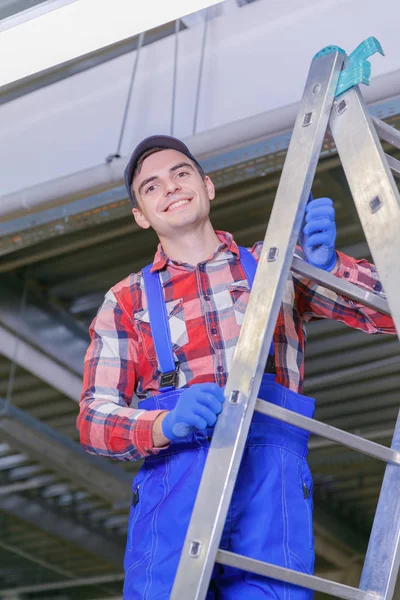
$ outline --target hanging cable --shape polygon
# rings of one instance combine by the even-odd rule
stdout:
[[[108,156],[106,160],[107,164],[115,158],[121,158],[121,150],[123,138],[125,131],[126,124],[130,106],[133,88],[137,72],[141,50],[142,48],[145,35],[145,32],[141,32],[138,39],[137,49],[136,50],[134,63],[131,76],[125,107],[121,128],[117,149],[116,153]]]
[[[177,74],[178,52],[178,43],[180,27],[180,19],[175,20],[175,41],[174,64],[173,82],[172,99],[171,120],[170,131],[170,135],[173,136],[174,134],[175,106],[176,104],[176,96]]]
[[[195,109],[193,127],[193,134],[195,134],[197,129],[198,112],[199,108],[200,94],[201,85],[203,69],[205,52],[206,43],[208,27],[209,12],[206,8],[205,19],[203,33],[202,45],[200,61],[199,70],[197,89]]]

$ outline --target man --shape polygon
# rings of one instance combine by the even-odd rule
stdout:
[[[78,425],[83,446],[90,452],[121,460],[146,459],[134,483],[126,551],[124,599],[166,600],[170,593],[214,426],[224,400],[223,392],[250,292],[251,283],[263,243],[259,242],[249,251],[238,247],[229,233],[214,230],[209,219],[210,203],[215,197],[214,185],[182,141],[167,136],[154,136],[143,141],[134,151],[124,174],[137,225],[156,230],[160,243],[152,264],[111,288],[90,328],[91,342],[85,361],[85,373]],[[258,413],[254,415],[220,547],[310,574],[313,570],[312,479],[306,462],[308,433]],[[312,417],[315,401],[302,395],[303,385],[304,323],[314,318],[332,318],[369,333],[396,333],[392,320],[292,273],[288,280],[259,397]],[[370,291],[381,289],[374,266],[363,260],[359,262],[336,251],[333,201],[325,198],[308,203],[301,242],[306,260]],[[207,599],[266,599],[305,600],[312,597],[311,591],[216,564]],[[135,393],[139,399],[138,409],[130,407]]]

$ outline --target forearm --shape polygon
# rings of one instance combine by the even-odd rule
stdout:
[[[303,277],[294,274],[293,279],[295,287],[296,299],[298,310],[306,322],[314,318],[326,318],[340,321],[353,328],[359,329],[369,333],[384,333],[395,334],[396,332],[393,321],[391,318],[339,294],[329,290],[323,286]],[[375,267],[365,260],[357,260],[337,251],[338,262],[333,270],[332,274],[366,290],[384,297],[381,285]],[[303,259],[302,253],[297,250],[297,255]]]
[[[167,414],[167,412],[163,412],[157,416],[153,424],[152,434],[153,444],[154,448],[159,448],[164,447],[168,445],[170,441],[163,433],[162,428],[162,422]]]
[[[339,264],[333,273],[338,277],[343,278],[352,283],[385,299],[385,295],[376,268],[365,259],[357,260],[339,252],[338,254]],[[352,300],[351,304],[356,312],[357,311],[364,316],[365,323],[361,328],[370,333],[384,333],[395,334],[396,332],[393,320],[392,318],[362,304]]]
[[[89,453],[105,456],[117,460],[127,460],[131,461],[138,460],[157,452],[158,445],[153,444],[153,433],[154,423],[163,411],[145,411],[122,406],[106,400],[85,398],[81,402],[80,412],[77,421],[77,426],[80,433],[80,442]],[[161,447],[162,438],[157,436],[156,438]]]
[[[91,342],[86,354],[84,366],[84,376],[80,406],[80,413],[77,420],[81,443],[88,452],[105,456],[119,460],[138,460],[152,453],[153,446],[152,437],[152,426],[160,411],[147,411],[131,408],[130,405],[135,393],[139,368],[139,347],[137,334],[127,312],[118,303],[114,293],[111,291],[106,294],[105,300],[89,329]]]

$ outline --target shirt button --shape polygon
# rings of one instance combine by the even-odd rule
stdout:
[[[205,266],[204,264],[200,264],[199,266],[199,270],[202,271],[204,271],[205,267]]]
[[[378,292],[382,291],[382,286],[380,282],[376,282],[373,287],[374,290]]]
[[[217,334],[217,330],[216,328],[212,328],[211,331],[212,334],[215,335]]]
[[[220,372],[220,373],[224,371],[224,367],[220,365],[217,367],[217,371]]]
[[[210,296],[209,295],[205,295],[204,298],[204,300],[209,301],[210,300]]]
[[[347,271],[344,272],[344,277],[347,278],[349,278],[350,277],[350,273]]]

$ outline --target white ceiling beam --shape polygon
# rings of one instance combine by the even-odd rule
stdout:
[[[4,86],[78,57],[135,36],[139,33],[167,23],[190,13],[218,4],[222,0],[170,0],[164,3],[157,0],[146,0],[146,3],[129,0],[115,0],[111,3],[107,0],[79,0],[79,2],[69,2],[61,7],[2,31],[0,37],[0,56],[12,56],[12,60],[3,61],[0,77],[0,87]]]

